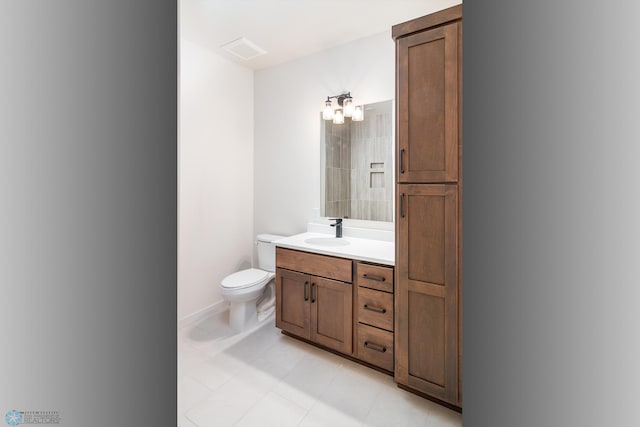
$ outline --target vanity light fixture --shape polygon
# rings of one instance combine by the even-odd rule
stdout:
[[[349,96],[343,102],[344,112],[344,116],[347,117],[351,117],[354,111],[353,99]]]
[[[325,103],[325,107],[323,111],[323,119],[326,120],[332,120],[334,115],[331,99],[330,101],[329,97]]]
[[[343,111],[340,109],[336,109],[334,113],[333,119],[333,123],[336,124],[343,124],[344,122],[344,118]]]
[[[356,106],[349,92],[333,96],[328,96],[323,111],[323,120],[332,120],[336,124],[340,124],[344,123],[344,117],[351,117],[353,121],[362,121],[364,117],[362,106]],[[339,107],[334,109],[332,99],[336,100]]]
[[[363,106],[355,106],[354,109],[352,116],[352,121],[363,121],[364,119],[364,110]]]

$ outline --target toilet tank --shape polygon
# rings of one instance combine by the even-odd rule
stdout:
[[[269,234],[259,234],[256,239],[258,259],[258,268],[265,271],[274,272],[275,270],[275,241],[285,237],[284,236]]]

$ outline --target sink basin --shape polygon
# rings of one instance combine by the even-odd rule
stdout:
[[[328,237],[314,237],[312,238],[308,238],[304,240],[305,243],[313,245],[330,247],[343,246],[350,245],[349,241],[342,238]]]

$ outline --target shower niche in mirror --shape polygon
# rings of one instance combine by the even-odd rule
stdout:
[[[321,120],[321,215],[327,217],[389,222],[393,221],[393,120],[393,104],[391,100],[364,105],[364,121],[352,121],[346,118],[343,124],[336,124],[329,120]]]

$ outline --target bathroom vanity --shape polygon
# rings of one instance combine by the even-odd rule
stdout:
[[[391,34],[396,44],[395,192],[387,191],[387,180],[374,178],[383,170],[375,166],[389,163],[366,157],[352,158],[367,151],[352,149],[359,142],[344,129],[325,126],[325,134],[340,138],[325,138],[322,169],[327,169],[323,180],[324,214],[353,218],[361,206],[348,199],[356,192],[345,177],[364,175],[372,193],[395,194],[395,235],[390,239],[333,238],[326,234],[305,233],[276,241],[276,326],[289,334],[392,374],[399,387],[458,410],[462,410],[462,285],[462,4],[394,26]],[[346,170],[353,163],[369,167],[361,173]],[[384,132],[379,137],[384,140],[392,134]],[[338,153],[348,152],[348,157],[338,157]]]
[[[394,363],[393,258],[394,246],[392,242],[347,237],[336,239],[327,234],[311,233],[302,234],[276,241],[276,326],[285,333],[323,347],[388,373],[392,375]]]

